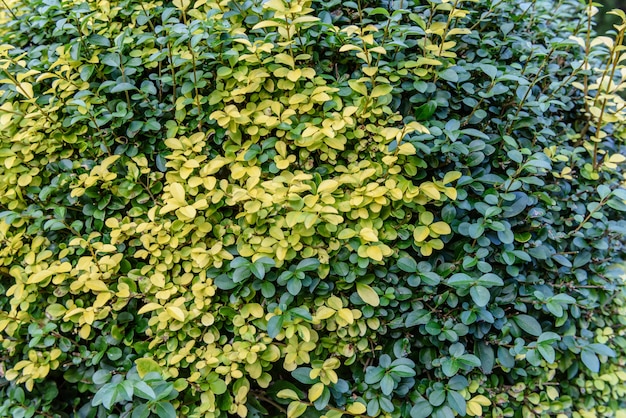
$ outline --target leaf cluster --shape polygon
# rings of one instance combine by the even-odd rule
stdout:
[[[0,54],[0,416],[170,417],[285,416],[292,418],[506,416],[623,417],[626,388],[626,300],[623,264],[626,207],[623,80],[626,15],[610,37],[594,37],[592,20],[597,8],[574,1],[456,1],[176,0],[172,2],[124,0],[15,0],[4,5]]]

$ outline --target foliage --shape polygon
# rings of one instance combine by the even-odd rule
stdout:
[[[136,1],[16,0],[6,5],[0,50],[0,290],[0,416],[171,417],[276,416],[303,417],[606,416],[624,417],[626,388],[626,308],[622,272],[626,201],[622,163],[626,161],[623,45],[626,15],[611,37],[593,37],[594,4],[583,7],[576,1],[411,1],[212,0]]]

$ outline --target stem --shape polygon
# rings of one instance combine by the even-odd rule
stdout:
[[[459,0],[455,0],[455,1],[451,10],[448,16],[448,21],[447,19],[446,25],[443,31],[441,42],[438,55],[440,57],[443,51],[443,49],[449,28],[453,19],[453,15],[457,8],[457,7]]]
[[[513,123],[517,118],[526,100],[532,89],[535,85],[539,79],[544,68],[549,61],[551,56],[554,51],[552,48],[544,60],[542,64],[538,70],[536,76],[530,84],[524,96],[518,105],[514,116],[507,130],[507,134],[510,134],[513,128]]]
[[[168,56],[169,60],[172,79],[173,95],[172,101],[173,101],[174,106],[176,105],[177,97],[177,89],[175,73],[173,61],[173,57],[171,49],[171,43],[172,42],[168,41]]]
[[[9,13],[15,20],[19,20],[19,19],[15,14],[11,8],[5,1],[6,0],[1,0],[4,6],[4,9],[9,12]]]
[[[54,124],[54,122],[51,118],[49,114],[43,110],[43,109],[36,101],[35,97],[31,97],[27,95],[25,90],[21,89],[21,90],[28,100],[32,100],[32,104],[36,105],[35,106],[46,119],[52,124]],[[3,69],[3,71],[16,87],[21,84],[9,72]],[[10,61],[15,64],[17,64],[12,60]]]
[[[595,135],[596,139],[594,142],[593,161],[593,168],[596,172],[598,168],[598,150],[599,144],[601,140],[599,134],[601,131],[602,126],[602,122],[607,101],[608,100],[604,99],[602,105],[600,114],[597,123]]]
[[[610,195],[601,200],[599,205],[593,210],[589,212],[582,222],[580,223],[576,229],[575,229],[569,234],[570,236],[579,231],[587,221],[591,218],[593,214],[603,207],[603,205],[607,202]]]

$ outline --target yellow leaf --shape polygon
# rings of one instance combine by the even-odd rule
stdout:
[[[306,412],[307,406],[307,405],[303,403],[298,401],[294,401],[289,404],[287,411],[287,418],[296,418],[300,416]]]
[[[186,204],[185,197],[185,193],[184,189],[182,185],[178,183],[172,183],[169,188],[169,190],[174,200],[181,206]]]
[[[294,69],[296,70],[292,70],[287,73],[287,77],[290,81],[295,82],[299,80],[301,78],[302,72],[300,69]]]
[[[483,395],[477,395],[471,399],[474,401],[483,406],[489,406],[491,405],[491,401],[486,397]]]
[[[338,316],[346,322],[346,323],[351,324],[354,322],[354,316],[351,310],[346,308],[342,308],[337,311]]]
[[[355,230],[348,228],[344,228],[346,229],[341,230],[337,236],[337,238],[342,240],[351,238],[355,236],[356,235],[356,231],[353,231]]]
[[[320,183],[320,184],[317,189],[317,193],[320,194],[327,193],[331,193],[337,189],[339,185],[339,182],[335,180],[325,180]]]
[[[149,303],[140,308],[139,311],[136,313],[141,314],[146,313],[157,309],[161,309],[164,307],[163,306],[157,303]]]
[[[439,191],[434,184],[428,182],[419,186],[420,191],[427,195],[429,197],[433,199],[438,200],[442,197]]]
[[[84,324],[81,328],[79,332],[79,336],[83,339],[88,339],[91,331],[91,326],[88,324]]]
[[[190,3],[190,0],[174,0],[173,3],[174,6],[181,10],[185,10],[189,7]]]
[[[414,145],[410,143],[406,142],[401,144],[398,148],[398,154],[403,155],[415,155],[417,151]]]
[[[452,171],[446,173],[443,180],[443,183],[446,184],[450,183],[460,178],[462,175],[460,172],[456,171]]]
[[[34,284],[39,283],[45,280],[49,277],[53,275],[53,272],[48,270],[44,270],[42,271],[34,274],[30,276],[26,282],[28,284]]]
[[[286,11],[286,7],[283,1],[284,0],[268,0],[263,3],[263,8],[269,8],[269,9],[277,11],[282,12]]]
[[[170,306],[166,308],[166,312],[173,318],[183,323],[185,319],[185,315],[183,311],[178,307],[172,306]]]
[[[362,68],[363,72],[367,75],[371,77],[373,77],[378,71],[378,67],[373,67],[367,66]],[[370,50],[370,52],[376,52],[371,50]],[[385,50],[381,48],[383,51]]]
[[[474,416],[481,416],[482,414],[482,408],[480,404],[472,400],[471,400],[467,402],[466,407],[466,411],[467,415]]]
[[[323,392],[325,387],[323,383],[319,382],[318,382],[311,387],[308,392],[308,397],[309,401],[314,402],[321,396]]]
[[[96,291],[106,291],[109,289],[108,288],[104,282],[100,280],[89,280],[85,282],[85,287],[91,290]]]
[[[322,320],[330,318],[335,315],[336,311],[335,309],[330,308],[326,306],[322,306],[317,309],[317,310],[315,314],[315,318],[318,320]]]
[[[353,402],[347,409],[348,412],[355,415],[360,415],[365,413],[367,409],[365,405],[359,402]]]
[[[356,282],[356,288],[357,292],[363,301],[369,305],[374,306],[374,307],[379,306],[380,302],[379,297],[376,292],[373,288],[366,284]]]
[[[364,83],[359,82],[355,80],[349,80],[348,83],[351,89],[356,92],[364,96],[366,96],[368,92],[367,93],[367,88]]]
[[[295,94],[289,98],[289,104],[292,105],[303,103],[307,101],[308,97],[306,95],[299,93],[297,93]]]
[[[289,67],[294,67],[295,63],[293,58],[289,55],[285,53],[279,53],[274,56],[274,61],[279,64],[285,64],[291,66]],[[290,99],[290,103],[291,105],[291,101]]]
[[[546,392],[549,399],[553,401],[557,399],[559,397],[559,393],[558,390],[554,387],[552,386],[550,386],[546,388]]]
[[[446,235],[451,233],[451,229],[449,225],[447,223],[440,221],[441,222],[436,222],[429,226],[432,231],[437,234],[442,235]]]
[[[179,208],[179,213],[180,213],[184,216],[189,219],[194,219],[196,215],[196,209],[191,205],[190,205],[183,207]]]
[[[275,21],[265,20],[267,21],[264,21],[260,22],[253,26],[253,30],[266,28],[271,27],[275,27],[284,26],[284,23]]]
[[[359,232],[360,237],[369,242],[378,242],[378,238],[377,234],[373,229],[369,228],[362,228]]]
[[[288,399],[293,400],[298,402],[299,398],[295,391],[291,389],[284,389],[279,391],[275,396],[281,399]]]
[[[367,256],[372,259],[376,261],[382,261],[383,257],[383,254],[381,249],[377,246],[369,246],[366,251]]]
[[[392,91],[393,87],[388,84],[385,84],[381,85],[375,86],[370,95],[373,98],[379,97],[388,94]]]
[[[349,44],[345,44],[347,45],[343,45],[339,50],[339,52],[353,51],[354,50],[362,52],[363,51],[362,48],[359,47],[355,45]]]
[[[31,84],[29,83],[23,82],[15,86],[17,90],[20,94],[21,94],[25,96],[29,99],[33,98],[34,96],[33,88]]]
[[[419,226],[414,229],[414,234],[413,232],[415,243],[420,243],[427,239],[430,233],[430,229],[426,226]]]

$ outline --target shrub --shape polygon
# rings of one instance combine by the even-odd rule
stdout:
[[[0,53],[0,240],[0,342],[0,416],[174,417],[267,416],[313,417],[626,416],[626,312],[622,272],[626,201],[624,162],[623,40],[626,23],[615,27],[614,38],[594,37],[591,20],[596,8],[573,1],[408,1],[213,0],[133,1],[17,0],[5,6]]]

